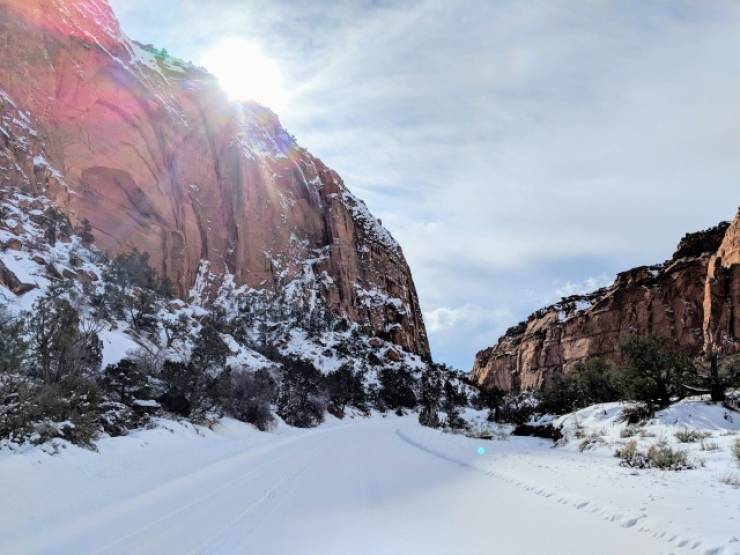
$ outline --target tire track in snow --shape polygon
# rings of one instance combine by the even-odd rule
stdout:
[[[317,436],[344,429],[353,425],[347,425],[309,431],[286,438],[252,450],[248,449],[212,463],[163,483],[153,489],[91,511],[75,518],[71,521],[62,519],[47,529],[43,535],[23,539],[10,547],[13,553],[57,553],[64,552],[64,546],[70,544],[98,529],[120,521],[122,517],[166,501],[189,490],[198,491],[199,487],[222,476],[227,476],[250,462],[255,461],[259,464],[275,462],[275,459],[264,459],[265,455],[298,441],[309,440]],[[211,491],[157,519],[166,521],[171,513],[181,514],[185,509],[206,501],[225,489],[233,487],[233,483],[227,482],[214,487],[219,491]],[[136,530],[113,540],[107,541],[101,546],[94,546],[85,552],[91,553],[101,553],[113,548],[130,535],[135,534],[145,528],[150,529],[154,523],[148,523]],[[248,473],[238,475],[243,482],[255,473]],[[278,460],[291,456],[289,452]]]
[[[262,513],[260,520],[264,520],[266,516],[274,512],[295,489],[295,487],[279,498],[276,494],[286,485],[297,482],[299,478],[303,476],[307,468],[319,458],[319,453],[311,457],[295,472],[284,474],[268,488],[262,496],[236,514],[224,525],[215,532],[199,542],[198,546],[188,552],[188,555],[209,554],[222,552],[228,540],[227,532],[234,530],[253,511],[272,499],[278,499],[278,505],[269,511]],[[256,527],[258,523],[254,522],[249,526],[240,531],[240,543],[244,542]],[[292,453],[278,459],[283,460],[292,456]],[[319,447],[315,446],[312,450],[314,452],[319,451]],[[235,552],[230,546],[227,552]]]
[[[139,537],[169,521],[206,502],[216,498],[227,490],[231,491],[247,482],[260,473],[261,467],[256,467],[240,475],[238,479],[227,480],[221,484],[210,489],[209,493],[197,497],[171,511],[165,513],[154,520],[136,529],[110,541],[104,545],[95,549],[92,553],[98,554],[107,552],[126,543],[135,538]],[[288,458],[288,454],[276,459],[269,459],[260,462],[260,466],[267,463],[273,464]],[[143,500],[142,505],[131,510],[141,510],[146,504],[146,500]],[[160,500],[151,502],[152,506]]]

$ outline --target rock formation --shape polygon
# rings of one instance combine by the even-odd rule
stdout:
[[[254,104],[229,102],[208,72],[126,38],[106,0],[0,0],[0,186],[11,186],[32,194],[45,194],[76,223],[88,218],[100,248],[114,254],[134,248],[149,253],[156,268],[171,280],[179,294],[185,296],[195,282],[203,260],[213,275],[230,275],[237,284],[276,291],[299,278],[315,289],[334,313],[364,325],[373,334],[388,339],[411,352],[428,356],[429,347],[412,278],[400,247],[360,201],[349,192],[338,175],[299,146],[270,110]]]
[[[692,353],[734,353],[740,350],[740,213],[731,224],[724,223],[705,231],[686,235],[679,244],[673,257],[663,264],[637,268],[618,274],[614,284],[590,294],[572,296],[532,314],[527,320],[509,329],[496,345],[481,351],[476,356],[473,371],[474,379],[481,385],[505,390],[538,388],[550,373],[570,370],[577,361],[596,356],[619,361],[619,343],[625,333],[652,334],[672,338],[680,348]]]

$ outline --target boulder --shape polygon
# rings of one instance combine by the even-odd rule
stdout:
[[[16,295],[22,295],[36,288],[36,285],[21,282],[13,272],[8,269],[2,261],[0,261],[0,285],[4,286]]]

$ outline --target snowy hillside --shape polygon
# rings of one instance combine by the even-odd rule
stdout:
[[[0,357],[0,396],[13,401],[0,407],[0,444],[9,447],[58,439],[92,446],[99,437],[124,434],[135,428],[153,424],[155,416],[185,417],[199,423],[213,423],[226,413],[268,429],[276,412],[292,424],[307,427],[320,423],[327,410],[340,417],[346,412],[367,413],[370,408],[403,411],[417,407],[421,377],[431,365],[387,340],[372,335],[372,330],[331,312],[316,289],[332,279],[315,268],[326,258],[320,248],[293,279],[286,273],[279,291],[237,285],[232,274],[211,273],[208,261],[202,262],[195,284],[184,301],[173,296],[166,280],[160,280],[148,265],[148,257],[135,251],[111,259],[97,249],[90,228],[83,223],[77,229],[43,196],[32,197],[11,190],[0,190],[0,345],[9,355]],[[380,291],[362,292],[362,303],[383,305],[394,301]],[[446,379],[455,383],[454,391],[466,388],[458,376],[444,370]],[[63,406],[43,404],[46,397],[60,398]],[[275,269],[281,269],[281,260],[274,260]]]

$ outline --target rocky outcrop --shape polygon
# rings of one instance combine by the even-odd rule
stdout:
[[[613,285],[590,294],[568,297],[531,315],[526,321],[509,329],[496,345],[481,351],[476,356],[473,371],[474,379],[481,385],[505,390],[538,388],[549,374],[570,370],[574,364],[587,358],[597,356],[620,361],[619,344],[625,333],[652,334],[672,338],[681,349],[691,353],[710,352],[733,353],[740,350],[740,215],[730,224],[724,223],[705,231],[687,235],[681,240],[673,257],[663,264],[637,268],[618,274]]]
[[[202,70],[126,38],[106,0],[0,0],[0,42],[3,62],[0,66],[0,185],[47,196],[76,222],[89,219],[100,247],[113,254],[135,247],[150,254],[153,264],[169,278],[183,297],[192,288],[204,260],[212,274],[233,276],[236,283],[276,292],[290,283],[315,277],[317,290],[331,310],[414,353],[430,354],[414,283],[400,247],[360,201],[349,192],[339,176],[297,144],[270,110],[254,104],[229,103],[212,77]]]
[[[31,284],[22,283],[13,272],[9,270],[0,259],[0,285],[4,286],[13,293],[17,295],[22,295],[35,288],[35,286]]]

